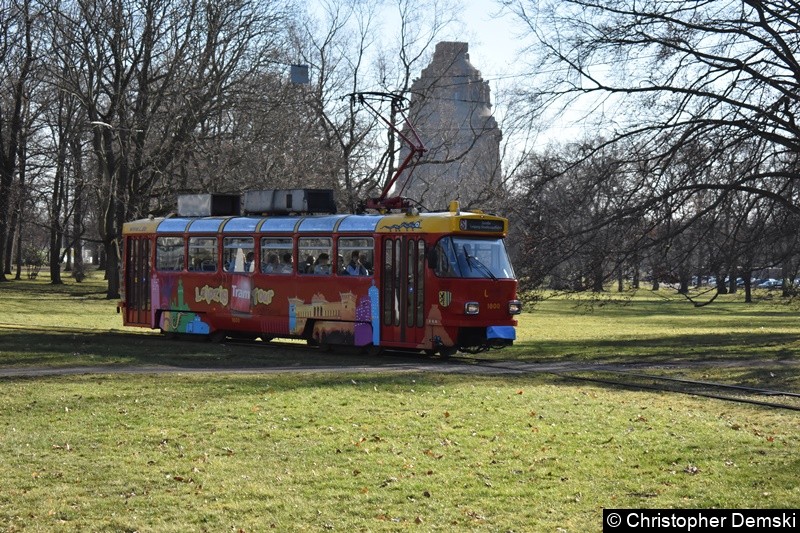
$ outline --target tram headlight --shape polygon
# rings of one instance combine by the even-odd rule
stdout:
[[[477,302],[466,302],[465,305],[464,310],[465,314],[470,315],[475,315],[479,314],[479,303]]]
[[[508,310],[509,314],[514,315],[520,314],[522,310],[522,303],[518,300],[512,300],[508,302]]]

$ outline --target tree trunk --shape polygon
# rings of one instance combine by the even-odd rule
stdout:
[[[788,267],[786,261],[784,261],[781,267],[782,291],[782,297],[788,297],[793,295],[794,287],[794,283]]]
[[[0,265],[5,263],[7,235],[9,230],[8,222],[10,218],[6,216],[9,210],[9,204],[10,190],[13,177],[14,165],[8,166],[4,164],[0,170]],[[8,281],[5,272],[5,268],[0,268],[0,281]]]
[[[23,218],[19,217],[17,230],[16,233],[17,242],[16,243],[16,256],[15,260],[16,264],[16,273],[14,279],[17,280],[21,280],[22,262],[23,262],[22,253],[22,219]]]
[[[752,270],[743,273],[743,278],[745,294],[745,303],[752,303],[752,277],[753,273]]]
[[[725,277],[722,273],[718,273],[716,278],[717,294],[727,294],[728,290],[725,281]]]
[[[4,271],[6,275],[12,275],[12,269],[13,257],[18,254],[17,245],[19,241],[20,228],[19,209],[16,207],[10,209],[11,213],[11,217],[9,225],[7,242],[6,243],[6,249],[7,251],[5,260]],[[17,201],[17,206],[19,205],[19,201]]]
[[[679,283],[678,293],[680,294],[684,294],[684,295],[689,293],[689,289],[690,279],[687,277],[681,276]]]
[[[10,94],[4,95],[4,101],[0,108],[0,115],[3,119],[4,125],[0,130],[0,281],[8,281],[3,267],[6,256],[9,252],[6,247],[9,224],[10,194],[14,175],[18,162],[18,149],[26,134],[23,118],[26,112],[26,104],[29,98],[27,90],[28,79],[34,62],[32,26],[35,18],[30,15],[29,6],[26,1],[15,13],[15,20],[5,20],[3,24],[8,28],[15,27],[17,34],[5,33],[3,38],[12,40],[4,43],[5,51],[4,57],[19,56],[19,69],[17,78],[12,82],[13,88]],[[4,15],[9,15],[10,10],[5,9]]]
[[[602,266],[602,262],[596,262],[592,270],[592,291],[596,293],[603,292],[604,290],[604,279]]]
[[[17,196],[17,202],[12,219],[12,225],[15,229],[16,237],[16,255],[15,259],[16,265],[16,269],[15,280],[20,280],[21,276],[23,257],[22,245],[23,215],[27,195],[26,184],[27,156],[27,139],[23,138],[18,152],[19,164],[19,170],[18,174],[19,180],[19,188]]]
[[[84,215],[83,210],[83,181],[82,152],[81,143],[76,139],[74,139],[71,146],[73,163],[75,166],[75,182],[73,206],[74,205],[72,230],[74,242],[73,248],[74,252],[74,265],[73,276],[78,283],[82,282],[86,274],[83,256],[83,236],[84,232],[83,219]]]
[[[60,136],[56,165],[56,170],[53,182],[53,189],[51,201],[50,222],[49,261],[51,284],[62,284],[61,273],[61,249],[63,242],[63,229],[61,221],[61,217],[63,206],[63,189],[65,185],[66,151],[66,143],[64,140],[64,133],[62,129]]]
[[[106,266],[105,271],[107,282],[107,290],[106,299],[116,299],[120,298],[120,257],[118,253],[117,242],[116,238],[112,238],[104,245],[105,249]]]

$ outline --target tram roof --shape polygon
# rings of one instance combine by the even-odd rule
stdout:
[[[460,232],[507,233],[507,222],[504,218],[479,212],[446,212],[411,214],[356,214],[281,216],[177,217],[144,219],[125,223],[124,234],[143,234],[147,233],[168,234],[180,233],[197,234],[219,233],[226,234],[249,233],[375,233]]]

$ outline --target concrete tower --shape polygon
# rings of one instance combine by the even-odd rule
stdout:
[[[445,208],[450,200],[458,200],[465,206],[477,202],[476,207],[487,207],[487,199],[502,197],[499,190],[501,173],[499,151],[502,134],[492,116],[489,84],[481,78],[481,73],[469,61],[468,42],[439,42],[436,47],[432,61],[412,84],[408,115],[411,122],[428,150],[411,174],[410,184],[408,169],[400,179],[400,186],[405,185],[402,195],[416,201],[431,210]],[[409,151],[404,148],[399,156],[401,161]]]

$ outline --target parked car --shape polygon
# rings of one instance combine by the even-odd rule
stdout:
[[[761,288],[771,289],[781,287],[783,281],[772,278],[770,278],[765,280],[758,284],[758,287]]]

